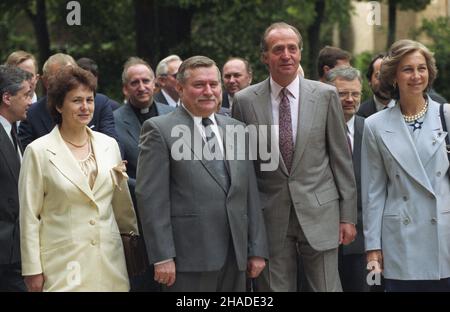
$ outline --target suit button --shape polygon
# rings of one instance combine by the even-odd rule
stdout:
[[[433,224],[436,224],[437,222],[437,218],[433,217],[431,220],[432,225]]]
[[[98,243],[94,240],[91,240],[91,245],[94,246]]]
[[[406,196],[404,196],[403,199],[404,201],[408,201],[408,197]]]
[[[440,177],[441,176],[441,172],[439,171],[436,173],[437,177]]]
[[[396,174],[396,178],[399,179],[400,179],[400,178],[399,174]]]
[[[406,219],[404,219],[403,223],[405,224],[403,225],[407,225],[411,222],[410,221],[407,217]]]
[[[89,221],[90,226],[91,225],[95,225],[96,224],[95,219],[94,221],[93,219]]]

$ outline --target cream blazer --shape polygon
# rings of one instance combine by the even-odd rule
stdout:
[[[120,232],[138,232],[135,213],[126,181],[114,168],[122,162],[118,146],[115,140],[101,133],[87,130],[92,140],[93,151],[97,162],[98,174],[92,190],[88,184],[88,179],[82,172],[78,163],[64,142],[57,126],[50,133],[36,140],[28,146],[25,152],[19,180],[20,219],[21,241],[22,273],[24,276],[43,273],[45,278],[44,291],[129,291],[129,283]]]

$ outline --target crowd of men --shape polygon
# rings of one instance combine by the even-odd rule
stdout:
[[[115,138],[127,163],[128,184],[138,218],[139,229],[146,242],[149,261],[146,272],[131,279],[131,291],[242,291],[246,290],[261,291],[369,291],[362,226],[360,193],[361,143],[365,118],[396,103],[379,92],[379,74],[383,54],[377,54],[369,65],[366,76],[373,95],[361,105],[363,79],[359,71],[351,66],[351,54],[336,47],[326,46],[320,51],[317,62],[320,82],[305,79],[300,66],[302,37],[296,28],[284,23],[275,23],[266,29],[261,42],[262,60],[268,67],[268,78],[252,86],[252,67],[244,57],[232,56],[224,63],[220,73],[214,61],[205,57],[193,57],[183,61],[178,55],[170,55],[160,61],[155,70],[143,59],[132,56],[123,64],[122,89],[125,100],[121,105],[102,93],[95,93],[95,112],[89,127]],[[76,61],[68,54],[55,53],[43,65],[41,78],[34,56],[24,51],[14,51],[0,68],[0,178],[3,186],[0,191],[0,291],[25,291],[20,270],[19,207],[17,188],[21,159],[28,144],[51,131],[55,124],[49,113],[46,95],[36,99],[36,83],[41,80],[44,90],[48,89],[49,78],[65,66],[79,66],[99,76],[98,68],[93,60],[82,58]],[[170,152],[176,141],[171,135],[173,128],[182,125],[197,129],[207,144],[212,137],[224,155],[228,148],[224,139],[226,125],[277,125],[280,131],[257,137],[257,144],[278,150],[279,164],[275,170],[267,171],[261,169],[266,161],[258,154],[255,160],[208,160],[192,161],[174,160]]]

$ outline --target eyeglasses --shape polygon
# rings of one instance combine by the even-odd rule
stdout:
[[[170,76],[174,78],[175,80],[177,77],[178,71],[177,73],[171,74],[165,74],[161,76],[169,77]]]
[[[339,91],[338,93],[340,98],[342,98],[344,99],[349,97],[350,95],[353,98],[357,99],[361,97],[361,92],[353,91]]]

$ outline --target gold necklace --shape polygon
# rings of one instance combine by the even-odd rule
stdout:
[[[73,143],[69,141],[63,137],[62,137],[64,141],[77,148],[83,148],[88,143],[89,139],[88,137],[85,142],[81,145],[78,145]]]
[[[403,118],[404,118],[405,122],[410,123],[415,121],[421,118],[426,114],[428,107],[428,100],[426,100],[424,106],[419,113],[418,113],[414,115],[409,116],[402,114]]]

